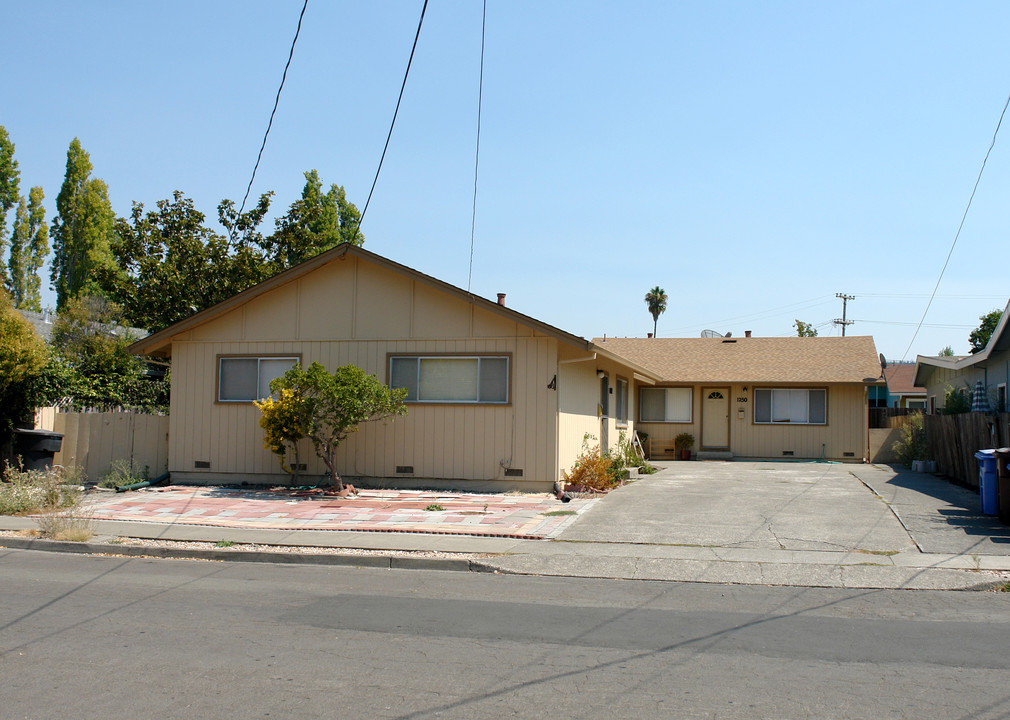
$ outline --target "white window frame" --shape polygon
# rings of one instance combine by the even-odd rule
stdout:
[[[499,355],[492,354],[480,355],[447,355],[434,354],[422,355],[389,355],[387,363],[387,367],[390,389],[396,389],[392,382],[394,361],[405,361],[414,360],[417,364],[417,376],[415,382],[415,386],[420,394],[421,380],[421,365],[424,361],[439,360],[452,360],[457,361],[472,360],[477,362],[477,399],[472,400],[464,399],[446,399],[412,398],[408,397],[403,400],[406,404],[463,405],[485,405],[506,406],[511,403],[511,356],[507,354]],[[504,396],[504,400],[480,400],[481,378],[481,367],[484,360],[502,360],[506,361]]]
[[[276,355],[219,355],[218,360],[218,369],[216,402],[229,404],[240,403],[248,404],[264,398],[233,398],[225,399],[221,397],[222,382],[224,377],[225,361],[253,360],[257,361],[257,371],[256,388],[259,389],[261,382],[261,369],[263,361],[290,361],[293,366],[300,364],[301,360],[300,356]]]
[[[693,421],[693,403],[694,389],[691,387],[640,387],[638,406],[639,423],[686,424],[691,424]],[[664,420],[646,419],[641,415],[646,404],[642,402],[641,394],[648,391],[664,391]],[[668,400],[671,392],[686,393],[687,399],[687,419],[667,419],[667,413],[669,406]]]
[[[828,422],[828,393],[826,388],[780,387],[760,387],[754,389],[753,423],[763,425],[784,425],[795,426],[799,425],[810,426],[826,426]],[[800,422],[795,422],[788,420],[775,420],[775,395],[776,391],[806,391],[806,421]],[[824,394],[824,422],[810,422],[810,392],[820,392]],[[772,393],[769,405],[769,420],[758,420],[758,408],[757,393],[765,391]]]

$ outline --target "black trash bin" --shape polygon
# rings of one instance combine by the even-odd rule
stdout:
[[[1010,462],[1010,448],[1000,448],[995,451],[997,470],[997,481],[998,503],[999,506],[998,515],[1000,522],[1006,525],[1010,525],[1010,468],[1007,467]]]
[[[45,470],[51,467],[55,453],[60,451],[62,443],[63,435],[52,431],[41,430],[15,429],[15,454],[21,458],[22,467],[26,470]]]

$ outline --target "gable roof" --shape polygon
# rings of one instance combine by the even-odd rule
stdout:
[[[131,353],[141,355],[170,356],[173,337],[210,321],[256,298],[312,272],[329,263],[348,256],[357,257],[406,276],[493,313],[531,328],[536,331],[587,351],[592,347],[589,341],[501,305],[497,302],[485,299],[459,288],[354,245],[343,243],[249,288],[215,305],[178,322],[131,345],[129,349]]]
[[[865,336],[831,338],[647,338],[597,338],[593,341],[618,356],[643,366],[659,376],[664,383],[703,383],[707,382],[768,383],[774,384],[803,383],[837,384],[844,383],[876,384],[881,376],[879,359],[872,337]]]
[[[889,393],[897,395],[926,395],[926,387],[915,386],[915,375],[916,365],[911,363],[889,364],[884,372]]]
[[[1010,301],[1002,312],[1001,317],[988,342],[983,350],[972,355],[964,356],[926,356],[918,355],[916,359],[914,379],[915,383],[925,385],[924,368],[942,368],[955,371],[979,364],[984,365],[993,353],[1010,349],[1010,332],[1007,331],[1010,318]]]

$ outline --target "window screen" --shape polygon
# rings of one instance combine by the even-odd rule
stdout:
[[[426,356],[422,357],[390,357],[390,388],[407,388],[406,402],[451,403],[508,403],[509,357],[451,357]]]
[[[219,366],[219,388],[218,401],[223,402],[249,402],[270,396],[269,382],[279,377],[300,360],[295,357],[276,358],[238,357],[236,358],[221,358]]]
[[[628,381],[620,378],[619,377],[616,382],[617,423],[621,424],[627,424],[628,418]]]
[[[692,416],[692,388],[643,388],[640,393],[640,417],[643,422],[691,422]]]
[[[754,390],[754,422],[773,424],[826,424],[826,391],[822,389],[802,389],[788,388],[762,389]]]

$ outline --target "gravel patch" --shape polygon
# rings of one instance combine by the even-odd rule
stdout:
[[[94,536],[90,542],[125,546],[198,550],[209,550],[231,552],[263,552],[311,555],[366,556],[456,559],[469,560],[496,557],[494,553],[463,553],[432,551],[382,550],[330,547],[276,545],[248,543],[219,544],[215,542],[162,540],[126,537]],[[10,531],[0,530],[0,537],[13,537],[26,538],[39,537],[37,531],[30,530]]]

